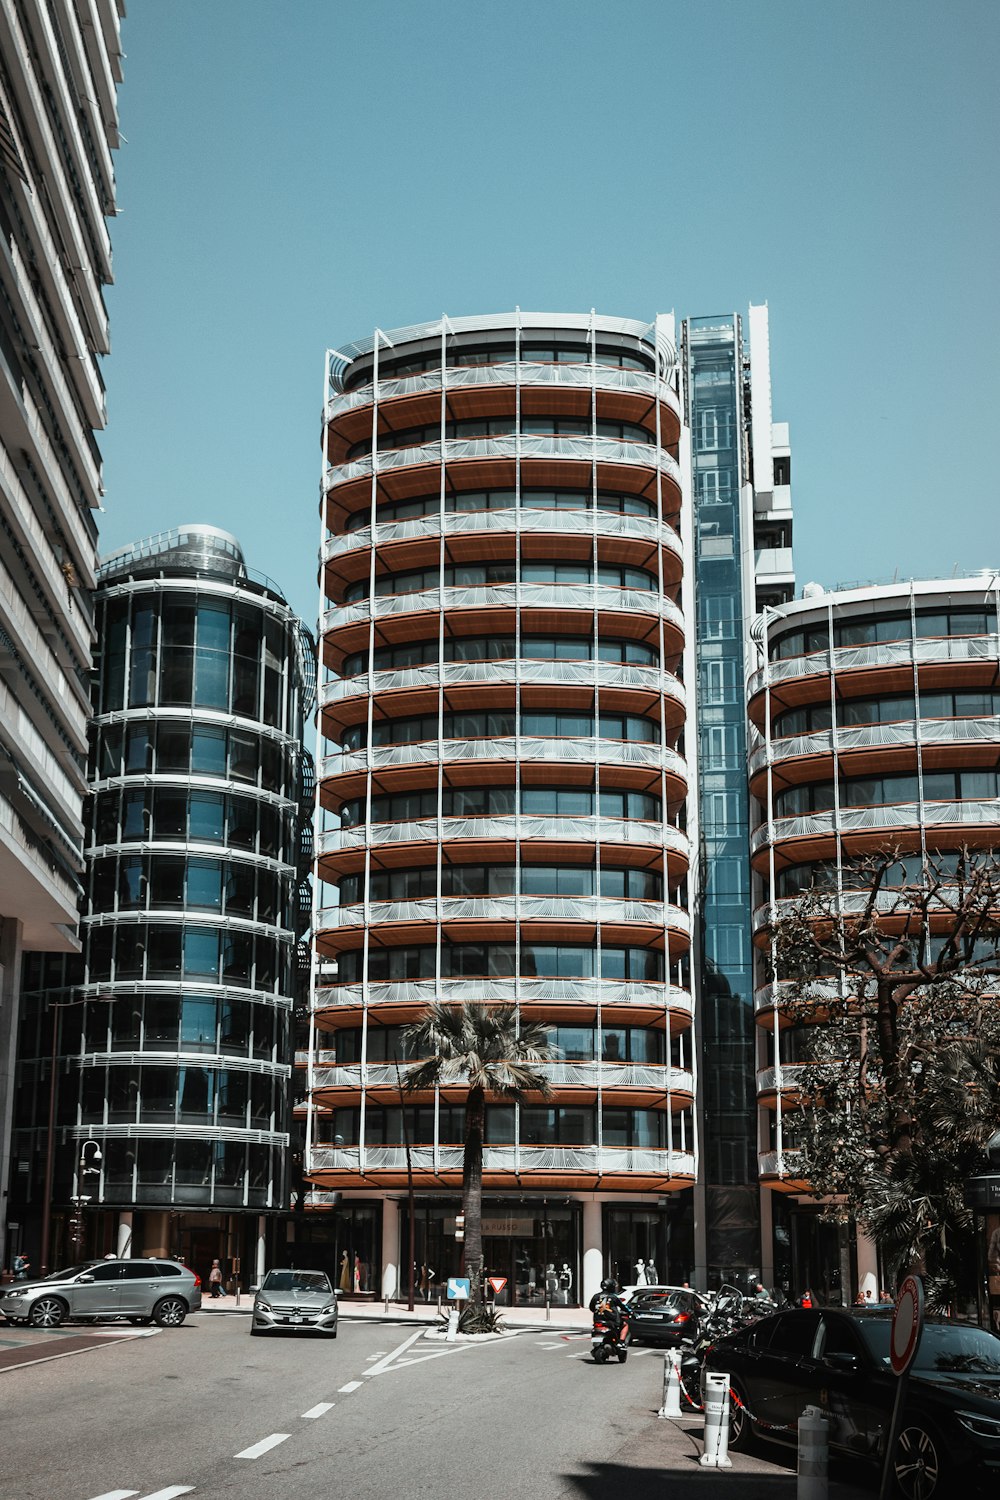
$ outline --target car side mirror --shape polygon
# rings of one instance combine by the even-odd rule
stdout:
[[[859,1367],[859,1360],[857,1355],[849,1352],[832,1351],[825,1356],[825,1362],[833,1368],[847,1372],[857,1371]]]
[[[251,1284],[248,1289],[247,1289],[249,1293],[257,1293],[260,1289],[258,1284]]]
[[[77,1279],[78,1283],[93,1283],[95,1279],[93,1275],[88,1273],[83,1273]]]

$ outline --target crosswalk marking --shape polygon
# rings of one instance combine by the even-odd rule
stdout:
[[[275,1433],[233,1456],[238,1459],[255,1459],[261,1456],[287,1439],[291,1434]],[[163,1500],[163,1497],[157,1496],[155,1500]],[[147,1499],[154,1500],[154,1496]]]
[[[333,1408],[336,1403],[328,1402],[321,1402],[302,1414],[302,1419],[315,1419],[320,1417]]]

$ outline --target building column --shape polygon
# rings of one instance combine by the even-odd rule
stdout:
[[[585,1308],[600,1289],[600,1283],[604,1276],[602,1224],[602,1203],[595,1198],[586,1198],[583,1204],[583,1282],[581,1290],[581,1303]]]
[[[259,1214],[257,1221],[257,1233],[255,1263],[255,1273],[253,1279],[254,1284],[259,1285],[263,1280],[266,1273],[266,1217]]]
[[[382,1297],[387,1300],[396,1297],[399,1287],[399,1260],[400,1222],[399,1205],[397,1200],[387,1196],[382,1203],[382,1277],[381,1281]]]
[[[879,1296],[878,1267],[878,1254],[876,1244],[858,1228],[856,1232],[856,1241],[858,1288],[865,1297],[870,1292],[872,1302],[877,1301]],[[845,1297],[845,1301],[853,1300]]]
[[[122,1211],[119,1215],[118,1220],[116,1244],[116,1253],[119,1258],[131,1258],[133,1251],[132,1237],[133,1227],[133,1216],[132,1211]]]
[[[173,1248],[170,1243],[170,1214],[166,1211],[146,1211],[143,1217],[143,1230],[142,1255],[169,1259]]]

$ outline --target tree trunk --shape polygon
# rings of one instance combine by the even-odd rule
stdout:
[[[465,1268],[471,1284],[470,1303],[474,1306],[483,1302],[483,1258],[481,1225],[482,1217],[482,1184],[485,1096],[482,1089],[471,1089],[466,1102],[466,1132],[463,1163],[463,1210],[465,1218]]]

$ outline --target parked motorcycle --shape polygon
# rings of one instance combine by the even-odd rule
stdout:
[[[701,1315],[698,1336],[694,1341],[682,1340],[682,1355],[680,1373],[682,1388],[690,1403],[699,1408],[702,1404],[702,1372],[705,1355],[710,1347],[720,1338],[755,1321],[760,1317],[774,1310],[774,1304],[762,1298],[746,1298],[735,1287],[723,1286],[716,1294],[707,1311]]]

